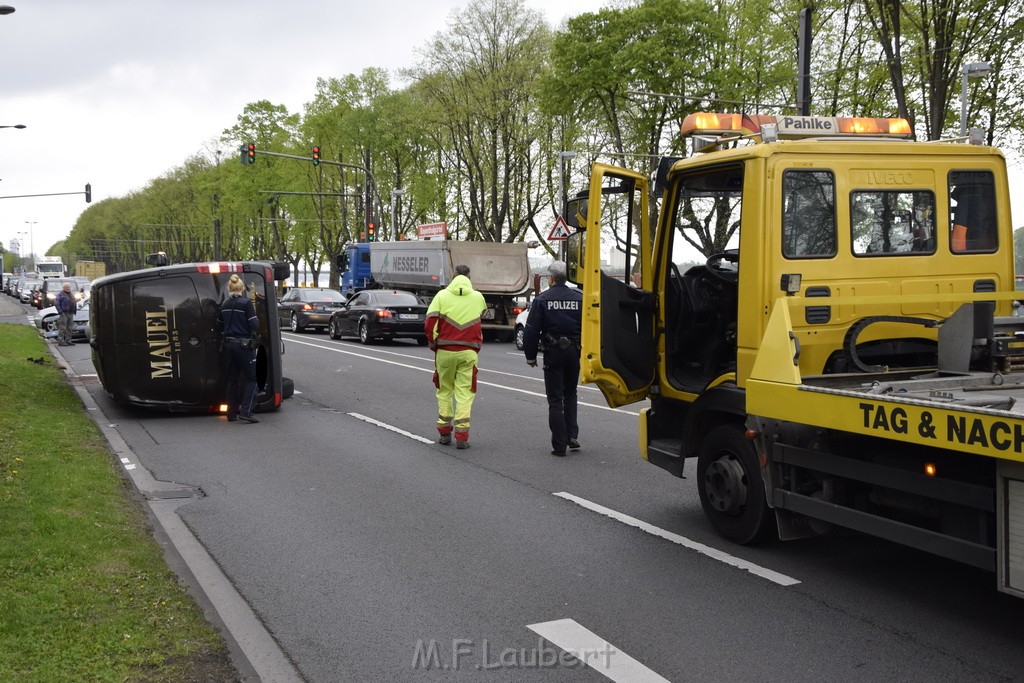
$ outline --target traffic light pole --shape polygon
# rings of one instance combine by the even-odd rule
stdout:
[[[360,171],[366,174],[367,179],[372,187],[378,209],[377,213],[379,216],[382,211],[383,205],[377,189],[377,183],[367,167],[330,160],[319,159],[319,164],[329,165],[344,168],[349,168]],[[243,163],[249,164],[245,156],[250,152],[254,157],[256,154],[282,158],[293,159],[297,160],[311,162],[315,160],[311,157],[307,157],[289,154],[265,151],[259,150],[254,147],[250,148],[248,144],[243,144],[240,148],[243,154]],[[369,209],[367,211],[367,224],[370,223]],[[283,192],[278,194],[288,194]]]
[[[38,197],[59,196],[85,194],[86,202],[91,202],[91,184],[86,184],[84,191],[55,193],[30,194],[22,195],[0,196],[0,199]]]

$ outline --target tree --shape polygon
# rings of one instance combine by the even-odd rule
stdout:
[[[464,11],[455,16],[447,34],[435,36],[424,52],[423,63],[411,72],[419,82],[419,93],[426,99],[432,122],[443,135],[436,140],[448,175],[458,177],[457,184],[446,187],[446,196],[465,220],[464,238],[488,241],[514,241],[522,238],[532,213],[538,211],[540,190],[537,181],[537,143],[544,126],[533,104],[541,62],[548,49],[550,34],[539,13],[527,8],[520,0],[473,0]]]
[[[272,163],[269,157],[260,158],[258,153],[260,149],[269,151],[286,147],[295,138],[300,116],[289,113],[286,107],[263,100],[246,105],[236,124],[222,133],[222,141],[228,144],[253,142],[257,147],[257,163],[252,167],[238,169],[243,172],[233,174],[227,189],[233,194],[233,209],[243,211],[243,223],[239,225],[239,258],[269,258],[288,261],[296,268],[300,259],[289,236],[292,227],[283,211],[279,196],[265,191],[274,190],[289,191],[296,173],[285,165]]]

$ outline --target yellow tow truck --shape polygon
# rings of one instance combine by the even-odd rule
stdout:
[[[583,288],[582,380],[599,385],[611,407],[650,399],[639,420],[641,457],[681,477],[686,459],[694,459],[701,507],[719,534],[740,544],[775,535],[785,540],[827,534],[834,526],[857,530],[996,572],[999,590],[1024,597],[1024,400],[1024,320],[1017,314],[1009,194],[1005,162],[999,150],[964,141],[914,142],[904,119],[692,114],[681,127],[694,144],[693,156],[663,161],[652,190],[648,176],[627,169],[594,163],[589,190],[569,204],[577,231],[567,241],[570,278]],[[681,268],[701,245],[705,250],[724,235],[729,238],[704,263]]]

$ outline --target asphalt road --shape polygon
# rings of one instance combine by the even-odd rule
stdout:
[[[98,419],[113,425],[142,465],[160,480],[198,487],[205,494],[176,510],[301,673],[309,681],[499,680],[908,681],[1012,680],[1024,676],[1024,602],[996,592],[994,575],[857,534],[755,547],[737,547],[717,537],[702,516],[693,479],[680,480],[638,459],[635,408],[609,411],[597,390],[581,387],[581,451],[562,459],[550,456],[541,373],[528,367],[511,344],[487,344],[481,355],[480,384],[467,451],[435,444],[431,353],[411,343],[365,346],[316,334],[286,334],[285,374],[294,378],[297,392],[277,413],[260,415],[261,424],[226,423],[223,418],[170,416],[129,411],[111,403],[96,382],[85,344],[60,350],[98,406]],[[574,647],[593,657],[587,667],[563,654]]]

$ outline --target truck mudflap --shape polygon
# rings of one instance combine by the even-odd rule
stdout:
[[[997,559],[998,587],[1000,591],[1012,594],[1018,597],[1024,597],[1024,465],[1005,461],[1000,463],[997,469],[997,536],[1006,541],[998,545]]]

